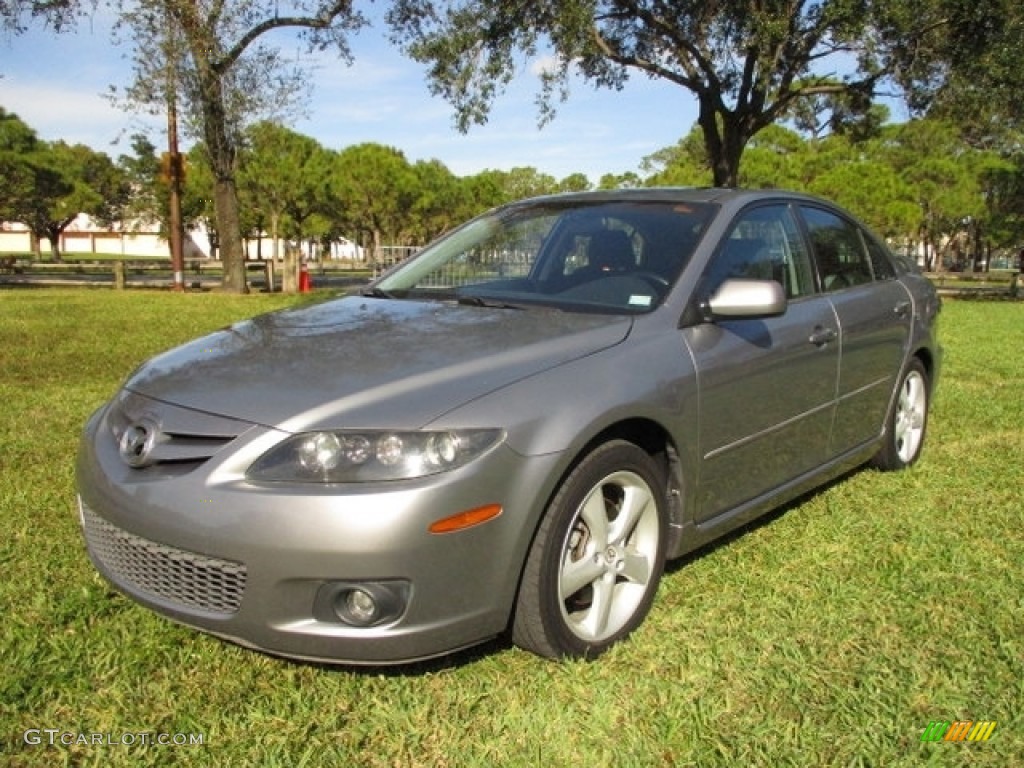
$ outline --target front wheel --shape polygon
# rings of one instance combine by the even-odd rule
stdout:
[[[661,467],[650,455],[632,443],[618,440],[603,444],[585,457],[565,479],[546,511],[528,555],[520,587],[513,624],[513,641],[521,647],[551,658],[573,657],[594,658],[640,625],[651,605],[664,567],[666,538],[665,479]]]
[[[920,455],[925,437],[929,404],[929,384],[926,370],[919,359],[914,358],[903,373],[898,393],[887,423],[882,447],[871,462],[876,468],[887,471],[904,469],[914,463]]]

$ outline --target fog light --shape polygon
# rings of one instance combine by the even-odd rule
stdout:
[[[404,612],[408,603],[411,587],[408,581],[401,580],[359,582],[334,581],[322,584],[318,590],[313,605],[313,615],[316,620],[332,623],[341,623],[360,628],[378,626],[397,620]]]
[[[377,605],[372,595],[363,589],[352,589],[342,593],[343,604],[340,608],[339,614],[349,623],[365,626],[372,623],[377,613]]]

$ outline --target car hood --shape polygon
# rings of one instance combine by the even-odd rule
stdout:
[[[167,403],[292,431],[334,428],[419,428],[458,406],[528,376],[619,343],[628,335],[632,322],[630,317],[565,313],[541,308],[523,310],[457,306],[445,303],[352,297],[265,315],[232,326],[155,357],[140,367],[124,385],[129,390]]]

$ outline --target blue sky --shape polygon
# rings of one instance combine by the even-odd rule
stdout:
[[[383,29],[368,28],[352,38],[354,65],[347,66],[329,54],[312,58],[313,92],[304,116],[298,115],[288,126],[335,150],[363,142],[376,142],[400,148],[409,160],[438,159],[457,175],[470,175],[485,170],[529,166],[559,178],[581,171],[596,183],[602,174],[637,171],[644,156],[675,143],[691,129],[696,117],[696,101],[680,87],[634,75],[622,92],[599,90],[578,82],[552,122],[538,130],[534,98],[539,84],[533,71],[544,63],[539,60],[524,63],[522,75],[496,103],[488,124],[461,135],[453,126],[451,105],[429,93],[422,66],[406,59],[387,41]],[[128,82],[128,46],[114,47],[107,21],[100,15],[83,21],[75,33],[58,35],[35,28],[17,37],[0,32],[0,106],[19,115],[42,139],[85,143],[114,157],[129,150],[128,136],[144,128],[159,147],[164,140],[163,118],[133,116],[115,109],[103,96],[111,86]]]

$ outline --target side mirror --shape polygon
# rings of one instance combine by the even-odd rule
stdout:
[[[783,315],[787,308],[787,300],[781,283],[771,280],[737,279],[726,279],[706,302],[703,308],[706,320],[722,319],[769,317]]]

